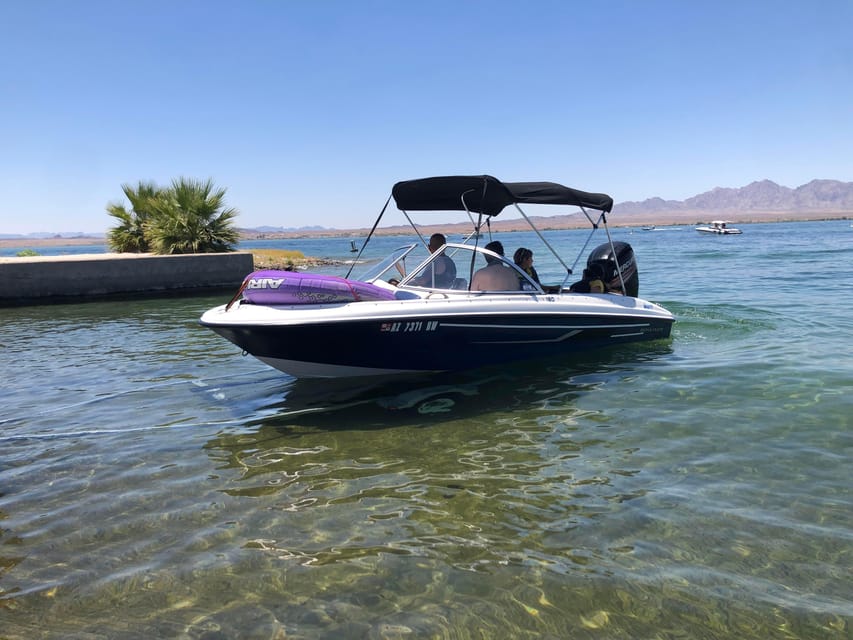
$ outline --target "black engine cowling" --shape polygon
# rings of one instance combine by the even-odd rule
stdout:
[[[608,290],[621,291],[622,285],[617,268],[617,262],[622,271],[622,280],[624,280],[626,290],[625,294],[634,298],[638,295],[639,283],[638,269],[634,253],[630,244],[615,240],[612,245],[615,250],[615,259],[609,243],[604,243],[593,249],[587,260],[587,268],[593,265],[598,265],[603,269],[604,275],[603,280]]]

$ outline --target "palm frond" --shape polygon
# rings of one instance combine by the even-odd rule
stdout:
[[[239,232],[232,224],[238,212],[235,208],[225,208],[225,188],[215,188],[212,178],[204,181],[184,177],[173,180],[171,188],[157,198],[150,201],[152,214],[145,227],[153,252],[167,254],[217,252],[233,250],[239,239]]]
[[[140,181],[136,187],[129,184],[122,184],[122,190],[130,205],[129,211],[122,203],[109,203],[106,208],[108,214],[118,220],[119,224],[108,231],[107,237],[110,248],[119,252],[146,252],[150,250],[150,244],[145,231],[147,222],[153,214],[153,207],[157,200],[163,197],[163,190],[152,182],[146,182]]]

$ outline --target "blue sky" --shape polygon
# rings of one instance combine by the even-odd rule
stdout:
[[[210,178],[227,190],[228,204],[239,209],[238,225],[357,227],[371,224],[395,181],[432,175],[489,173],[505,180],[552,180],[584,190],[610,193],[617,202],[650,198],[683,199],[717,186],[738,187],[765,178],[793,188],[817,177],[853,181],[853,1],[841,0],[688,2],[652,0],[552,1],[303,1],[127,0],[122,2],[23,0],[0,4],[0,233],[59,231],[103,232],[113,224],[105,205],[122,199],[121,184],[150,180],[166,186],[175,177]]]

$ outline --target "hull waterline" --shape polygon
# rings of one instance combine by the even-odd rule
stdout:
[[[671,315],[650,303],[644,303],[648,308],[628,312],[611,303],[605,312],[590,304],[585,311],[546,311],[534,307],[548,304],[534,301],[511,313],[497,310],[461,311],[458,307],[473,306],[469,303],[448,304],[441,314],[429,310],[436,304],[377,303],[368,315],[347,317],[345,311],[364,311],[364,303],[342,305],[340,309],[328,309],[329,318],[323,319],[323,312],[296,318],[301,310],[291,308],[263,309],[262,317],[250,318],[255,310],[249,304],[228,312],[222,307],[209,311],[200,319],[203,324],[267,364],[296,377],[348,377],[456,370],[572,354],[614,345],[669,337],[673,320]],[[598,296],[624,301],[620,296]]]

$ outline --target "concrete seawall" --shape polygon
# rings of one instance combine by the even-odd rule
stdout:
[[[0,306],[76,302],[114,297],[167,295],[179,292],[197,292],[216,289],[237,288],[247,274],[253,270],[253,255],[246,252],[157,256],[149,254],[97,254],[0,258]]]

